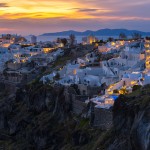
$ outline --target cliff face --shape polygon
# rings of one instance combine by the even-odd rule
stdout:
[[[53,150],[94,150],[98,149],[100,150],[104,149],[113,150],[150,150],[150,91],[150,87],[146,87],[132,94],[125,96],[120,96],[118,100],[115,103],[113,110],[113,128],[108,131],[102,131],[98,129],[93,129],[89,124],[89,120],[81,118],[71,113],[72,108],[72,104],[71,100],[64,95],[66,89],[62,87],[58,87],[44,86],[38,83],[38,84],[29,85],[24,88],[18,90],[15,97],[9,96],[3,97],[3,99],[0,99],[0,148],[11,150]],[[69,93],[72,91],[70,89]]]
[[[150,148],[150,95],[149,86],[145,87],[140,90],[135,92],[135,93],[125,96],[120,96],[118,100],[116,102],[114,106],[114,111],[113,132],[114,138],[108,149],[111,150],[128,150],[126,149],[133,150],[149,150]]]
[[[46,86],[46,87],[40,85],[34,88],[28,87],[23,89],[19,89],[16,94],[16,99],[15,97],[11,98],[7,98],[0,102],[0,130],[2,131],[0,135],[0,140],[4,142],[3,146],[9,145],[10,149],[41,149],[46,148],[49,144],[57,148],[57,143],[62,140],[63,137],[57,133],[57,128],[55,128],[55,125],[61,129],[61,123],[63,127],[64,122],[69,120],[70,106],[69,102],[65,101],[63,93],[64,88],[59,88],[55,89],[51,87]],[[62,144],[58,145],[58,147]]]
[[[76,116],[71,113],[71,103],[70,99],[65,98],[64,93],[65,92],[63,87],[55,87],[45,86],[38,84],[33,85],[35,86],[27,86],[24,88],[18,90],[15,97],[7,97],[3,98],[0,102],[0,147],[5,149],[16,150],[43,150],[48,149],[53,150],[68,149],[68,150],[72,149],[76,149],[77,146],[81,148],[89,142],[93,135],[89,129],[89,124],[87,119],[80,119],[80,117]]]

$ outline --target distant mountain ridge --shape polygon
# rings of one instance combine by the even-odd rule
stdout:
[[[143,36],[150,36],[150,32],[146,32],[135,30],[119,29],[102,29],[95,31],[89,30],[83,31],[85,32],[80,32],[72,30],[65,31],[52,33],[45,33],[39,36],[69,36],[70,34],[74,34],[76,36],[87,36],[93,34],[91,35],[98,36],[119,36],[120,33],[124,33],[128,36],[130,36],[134,33],[138,33],[142,35]]]

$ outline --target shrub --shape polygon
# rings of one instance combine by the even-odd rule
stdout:
[[[132,91],[140,90],[139,89],[143,86],[139,85],[134,85]]]

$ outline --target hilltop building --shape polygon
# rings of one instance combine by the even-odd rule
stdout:
[[[97,41],[98,40],[94,35],[90,35],[87,37],[83,37],[82,40],[83,44],[92,44],[92,43]]]
[[[33,35],[31,37],[31,43],[33,44],[37,43],[37,37]]]

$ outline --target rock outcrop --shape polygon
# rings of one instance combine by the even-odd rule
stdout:
[[[72,145],[76,146],[87,144],[89,140],[88,134],[84,131],[80,132],[80,128],[76,127],[80,125],[80,119],[75,117],[71,112],[71,103],[70,99],[66,99],[64,93],[64,87],[52,87],[47,85],[45,86],[39,83],[38,84],[27,86],[18,90],[15,97],[9,97],[3,98],[0,102],[0,145],[4,146],[7,150],[9,146],[11,150],[16,149],[22,150],[23,149],[34,150],[51,149],[58,150],[64,147],[68,142]],[[88,125],[88,121],[86,124]]]
[[[113,110],[113,126],[111,130],[105,131],[98,129],[93,128],[89,122],[89,119],[78,116],[72,113],[72,101],[65,96],[66,90],[65,88],[60,86],[52,87],[47,85],[43,85],[39,83],[34,83],[18,90],[15,95],[5,95],[0,101],[0,149],[17,150],[86,150],[100,150],[104,149],[111,150],[150,150],[150,91],[150,87],[145,87],[134,93],[126,96],[121,95],[115,103]],[[69,93],[72,91],[70,89]]]
[[[126,96],[122,95],[119,98],[115,103],[114,107],[113,120],[113,135],[111,136],[115,137],[112,144],[111,143],[108,149],[111,150],[149,150],[150,148],[150,96],[149,87],[145,87],[135,93]]]

